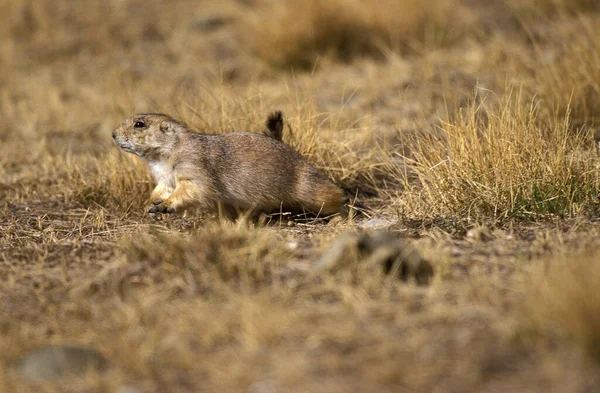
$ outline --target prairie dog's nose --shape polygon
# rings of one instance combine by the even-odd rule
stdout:
[[[116,130],[113,130],[112,135],[113,139],[116,139],[117,134]]]

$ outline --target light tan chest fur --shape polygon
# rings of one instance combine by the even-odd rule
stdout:
[[[155,181],[158,185],[161,185],[165,188],[170,192],[172,192],[176,185],[176,180],[173,168],[171,164],[165,161],[157,161],[153,162],[148,162],[153,177]]]

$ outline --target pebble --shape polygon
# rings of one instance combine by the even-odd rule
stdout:
[[[375,232],[347,233],[339,236],[316,262],[313,271],[317,273],[327,272],[334,273],[349,266],[353,263],[363,263],[369,266],[379,266],[386,275],[393,274],[404,282],[414,278],[419,285],[428,285],[434,273],[432,265],[420,255],[416,249],[405,239],[384,231],[373,231]]]
[[[390,217],[373,217],[358,226],[362,229],[367,229],[371,230],[378,229],[383,229],[388,228],[398,223],[398,219]]]
[[[137,388],[133,386],[127,385],[123,385],[119,387],[119,389],[115,392],[118,393],[142,393],[142,391]]]
[[[46,380],[59,378],[68,375],[81,375],[90,370],[100,371],[106,368],[107,364],[107,360],[98,352],[92,349],[80,347],[70,346],[53,345],[39,348],[33,351],[24,357],[20,363],[19,368],[24,377],[33,380]]]
[[[489,228],[485,226],[476,226],[476,227],[469,229],[466,234],[467,238],[477,242],[484,242],[489,241],[494,239],[494,236]]]

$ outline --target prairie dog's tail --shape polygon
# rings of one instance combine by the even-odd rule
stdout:
[[[270,113],[266,122],[266,125],[268,132],[267,134],[275,140],[282,141],[284,123],[283,125],[283,115],[281,111],[275,111]]]
[[[309,210],[322,216],[328,216],[333,214],[340,213],[345,202],[345,196],[342,190],[315,168],[307,165],[302,170],[297,172],[298,179],[295,187],[294,198],[300,205]]]
[[[332,184],[322,183],[324,184],[318,184],[312,187],[312,194],[309,200],[305,202],[305,205],[314,212],[322,216],[327,216],[338,213],[341,213],[345,202],[344,195],[338,187]]]

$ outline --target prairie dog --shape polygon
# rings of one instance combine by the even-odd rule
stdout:
[[[281,112],[273,112],[267,121],[269,136],[246,132],[233,132],[216,135],[201,134],[191,130],[184,124],[165,114],[151,113],[137,114],[125,120],[112,133],[115,142],[122,150],[138,155],[148,163],[156,184],[150,198],[152,205],[148,213],[172,213],[194,206],[199,206],[216,212],[220,204],[229,214],[242,210],[270,213],[285,211],[297,212],[308,211],[324,216],[339,213],[345,201],[343,191],[332,182],[304,157],[281,140],[283,122]]]

